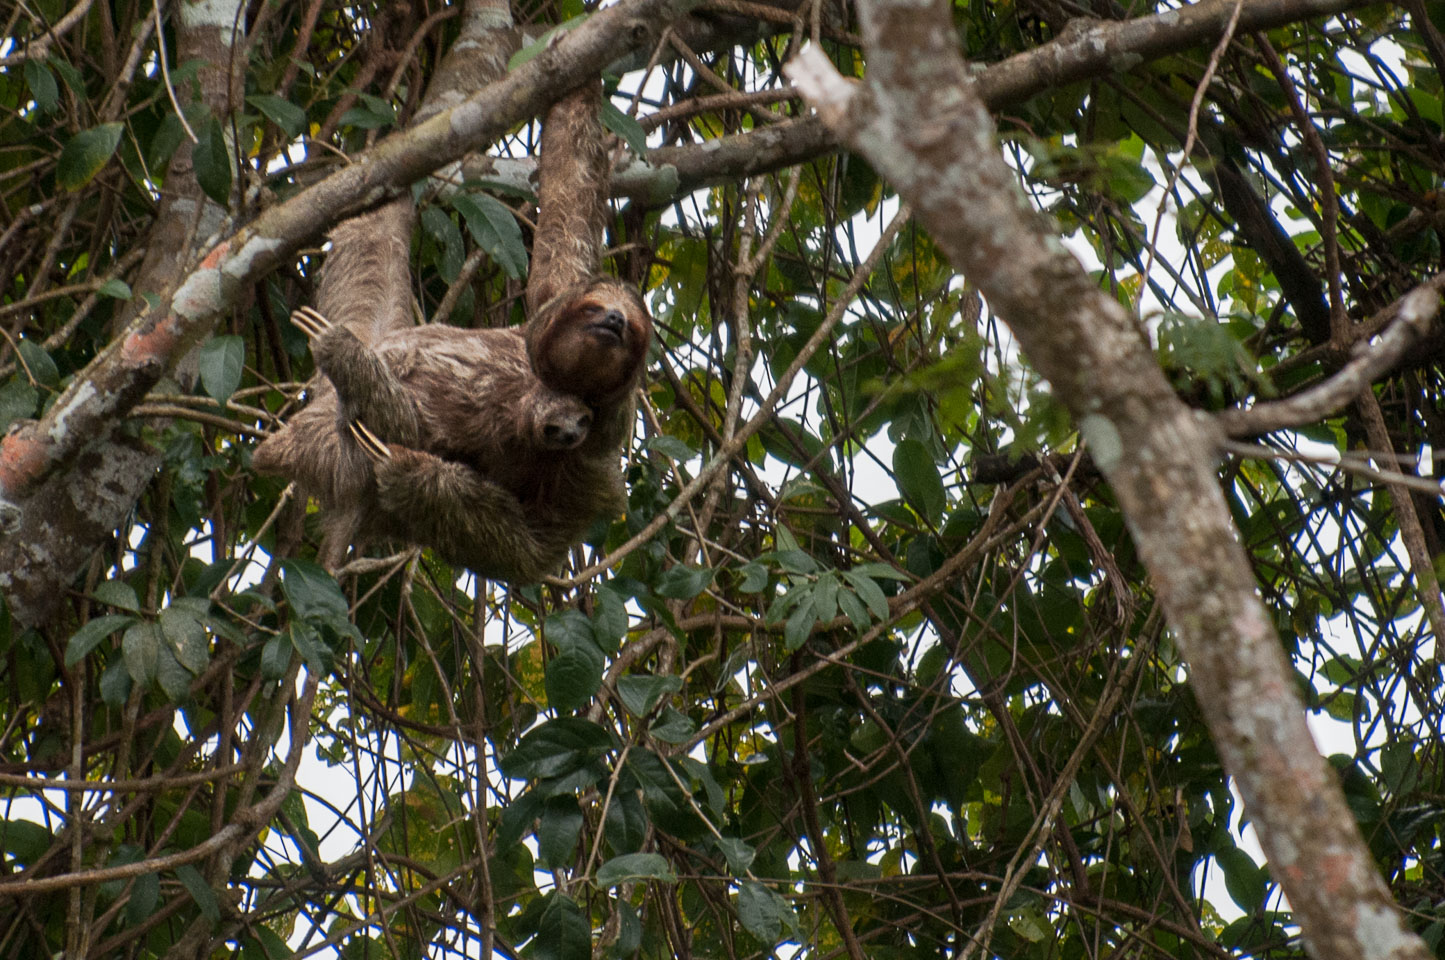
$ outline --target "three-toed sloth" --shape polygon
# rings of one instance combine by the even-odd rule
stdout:
[[[326,507],[321,560],[336,568],[358,537],[390,538],[431,548],[448,561],[493,579],[527,583],[555,570],[598,516],[619,512],[626,503],[618,459],[631,427],[634,394],[643,369],[653,324],[638,294],[617,280],[599,279],[552,297],[523,328],[469,330],[439,324],[389,330],[365,344],[346,325],[332,325],[313,311],[300,310],[293,316],[311,338],[317,366],[326,376],[314,384],[311,402],[257,448],[252,461],[258,471],[288,476]]]

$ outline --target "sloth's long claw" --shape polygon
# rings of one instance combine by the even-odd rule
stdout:
[[[308,306],[303,306],[291,312],[291,320],[297,326],[311,339],[316,339],[331,328],[330,322],[319,312]]]
[[[352,436],[364,454],[377,463],[382,463],[392,460],[392,455],[389,447],[364,424],[356,420],[350,420],[347,425]]]

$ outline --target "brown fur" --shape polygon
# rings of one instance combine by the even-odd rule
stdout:
[[[554,570],[596,517],[625,505],[617,459],[633,419],[632,395],[642,371],[652,324],[639,298],[614,280],[601,280],[556,300],[526,330],[471,330],[435,325],[383,332],[368,350],[344,327],[320,335],[313,348],[326,377],[316,384],[311,404],[257,448],[252,461],[259,471],[287,475],[320,499],[328,511],[322,560],[335,567],[358,534],[394,538],[434,548],[445,558],[491,578],[526,582]],[[368,458],[346,428],[348,419],[363,423],[377,433],[389,455]],[[560,450],[547,431],[578,424],[580,413],[591,419],[581,444]],[[621,323],[599,320],[609,309],[620,313]]]

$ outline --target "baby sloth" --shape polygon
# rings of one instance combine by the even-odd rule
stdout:
[[[312,339],[317,366],[324,374],[309,405],[257,448],[252,460],[258,470],[293,477],[327,508],[321,560],[334,569],[358,535],[391,538],[432,548],[445,559],[491,579],[528,583],[555,569],[599,515],[619,512],[625,503],[618,457],[631,425],[631,398],[641,374],[652,323],[636,294],[613,280],[600,280],[552,299],[526,329],[468,330],[436,324],[390,331],[368,346],[346,327],[329,325],[316,311],[301,310],[292,316]]]

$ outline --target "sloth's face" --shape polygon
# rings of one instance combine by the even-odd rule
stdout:
[[[630,389],[640,372],[652,331],[651,320],[637,295],[620,283],[604,279],[548,313],[534,352],[533,362],[540,378],[555,390],[576,394],[596,403],[613,401]]]

